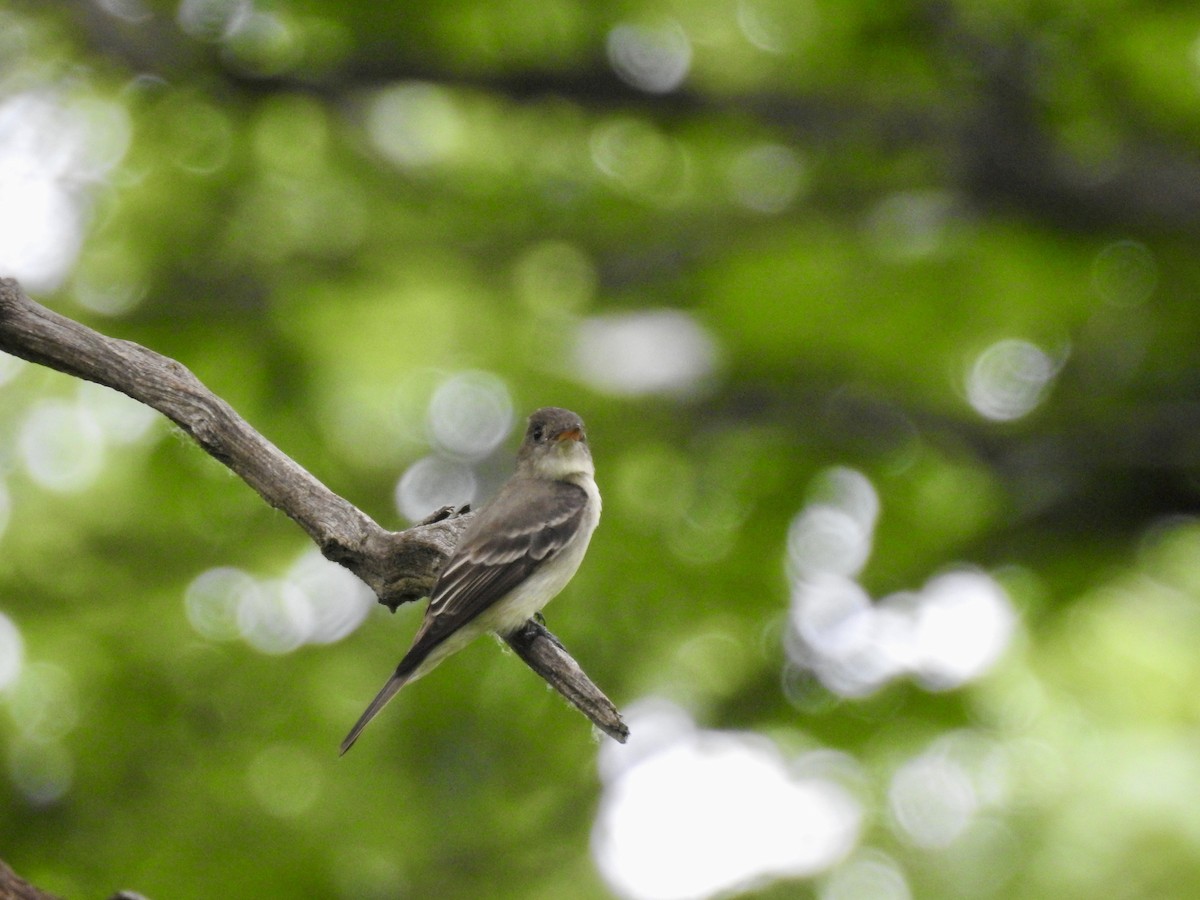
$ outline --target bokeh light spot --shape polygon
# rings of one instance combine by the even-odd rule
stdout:
[[[146,21],[154,14],[141,0],[96,0],[98,6],[106,12],[131,24],[136,24]]]
[[[912,895],[906,878],[899,866],[891,857],[876,850],[865,849],[857,852],[831,873],[821,886],[817,900],[910,900]]]
[[[842,576],[827,573],[798,582],[793,593],[791,629],[784,638],[790,659],[816,674],[825,687],[841,696],[854,697],[867,695],[903,671],[901,657],[890,645],[892,621],[876,609],[867,593],[857,582]]]
[[[77,256],[82,243],[82,223],[79,210],[60,180],[61,173],[39,158],[44,149],[37,144],[59,138],[59,124],[51,119],[58,111],[44,106],[45,100],[18,97],[0,105],[0,166],[0,204],[6,212],[0,219],[0,270],[19,280],[31,291],[49,291],[57,288]],[[10,137],[17,134],[36,134],[41,140],[27,139],[18,143]]]
[[[921,592],[913,635],[916,642],[915,669],[923,684],[932,689],[950,689],[979,677],[994,665],[1010,642],[1016,627],[1016,614],[1006,592],[993,578],[981,572],[963,570],[945,574],[932,579]]]
[[[219,107],[199,99],[190,98],[183,102],[176,102],[168,111],[173,128],[172,158],[175,165],[189,174],[200,176],[212,174],[221,170],[228,162],[232,153],[235,136],[234,127],[225,111]]]
[[[45,741],[22,738],[15,742],[11,750],[9,760],[9,770],[12,783],[32,806],[44,806],[53,804],[64,796],[71,787],[74,774],[74,761],[69,752],[57,741]]]
[[[665,135],[651,122],[631,117],[620,117],[598,124],[591,132],[589,146],[593,163],[614,187],[630,198],[641,202],[670,205],[679,201],[690,187],[691,167],[688,155],[679,143]]]
[[[326,559],[314,548],[304,552],[280,580],[261,580],[237,568],[221,567],[205,571],[194,579],[185,591],[184,602],[189,622],[197,632],[209,640],[226,641],[242,638],[255,649],[272,654],[287,653],[305,644],[328,644],[344,638],[359,626],[372,608],[373,595],[364,583],[343,567]]]
[[[74,298],[81,307],[101,315],[115,317],[129,313],[142,301],[148,289],[147,281],[141,270],[142,261],[124,246],[109,245],[92,246],[83,256],[81,263],[74,274],[71,285]]]
[[[789,529],[788,542],[789,560],[796,574],[828,572],[851,576],[859,572],[869,557],[871,546],[871,536],[846,510],[824,505],[815,505],[804,508],[793,520]]]
[[[60,151],[63,155],[57,156],[60,176],[85,181],[97,181],[102,179],[118,165],[126,154],[132,141],[133,129],[129,114],[123,105],[96,97],[84,95],[70,99],[63,104],[61,132],[55,137],[64,144]]]
[[[869,595],[858,583],[848,578],[826,574],[802,583],[797,600],[793,605],[792,620],[796,636],[802,640],[804,646],[818,650],[821,656],[844,656],[864,645],[871,637],[872,604]]]
[[[234,567],[221,567],[205,571],[192,580],[185,592],[184,600],[187,617],[194,630],[207,639],[217,641],[230,641],[242,636],[238,623],[238,610],[247,596],[258,591],[257,581],[249,574]]]
[[[874,527],[880,512],[880,500],[869,478],[848,467],[834,467],[819,474],[812,482],[809,501],[789,526],[787,566],[792,586],[791,609],[783,640],[788,659],[782,684],[789,699],[799,708],[806,708],[813,694],[804,676],[809,673],[829,690],[843,697],[866,696],[894,678],[911,675],[929,690],[949,690],[982,676],[996,663],[1011,642],[1019,620],[1005,589],[990,575],[966,568],[933,577],[921,591],[896,593],[875,602],[855,579],[869,558]]]
[[[916,845],[927,848],[943,848],[955,841],[967,830],[979,805],[970,776],[957,761],[942,753],[930,751],[904,763],[892,777],[888,790],[889,807],[899,830]]]
[[[7,384],[17,377],[29,364],[24,360],[6,353],[0,352],[0,386]]]
[[[181,0],[177,15],[177,20],[182,30],[193,38],[206,41],[217,42],[226,38],[237,30],[254,9],[251,0]]]
[[[773,54],[783,54],[791,48],[794,36],[807,36],[813,33],[820,22],[815,4],[809,0],[738,0],[736,18],[738,26],[748,42],[759,50]]]
[[[435,455],[430,455],[419,460],[408,468],[398,481],[395,493],[395,500],[398,511],[410,521],[419,521],[435,510],[446,505],[460,506],[473,501],[477,490],[477,480],[473,471],[466,464]]]
[[[31,478],[39,485],[53,491],[65,493],[81,491],[91,486],[102,471],[104,462],[104,432],[90,411],[77,405],[52,398],[36,403],[20,426],[18,446],[22,461]]]
[[[261,77],[281,74],[295,67],[303,58],[304,46],[301,31],[290,19],[272,12],[256,9],[240,19],[227,39],[225,56],[231,59],[237,67]]]
[[[56,291],[72,269],[81,248],[91,192],[123,158],[131,142],[132,126],[124,106],[92,96],[76,87],[70,94],[45,87],[0,98],[0,209],[0,273],[20,280],[31,293]],[[4,20],[0,29],[19,42],[21,30],[13,21]],[[18,70],[7,57],[5,73],[11,85],[26,79],[13,76]],[[20,53],[19,47],[5,48]]]
[[[740,153],[729,168],[730,191],[734,199],[745,208],[764,214],[778,214],[787,209],[795,200],[805,186],[806,170],[798,155],[785,145],[767,143],[754,146]]]
[[[468,461],[477,461],[489,455],[504,442],[513,427],[513,406],[507,387],[502,379],[487,372],[471,371],[454,375],[439,386],[432,396],[428,410],[428,424],[434,443],[451,456]]]
[[[4,613],[0,611],[0,692],[4,691],[18,679],[22,671],[24,656],[24,649],[21,634],[14,622]]]
[[[308,641],[312,634],[315,617],[307,597],[301,588],[289,580],[281,579],[260,582],[258,591],[243,593],[237,611],[237,623],[242,637],[252,647],[266,654],[284,654],[297,649]]]
[[[284,579],[299,590],[306,600],[311,612],[310,626],[306,641],[311,644],[329,644],[342,639],[358,628],[373,607],[375,596],[364,583],[346,568],[325,558],[315,548],[306,551],[288,571]]]
[[[920,591],[894,594],[874,604],[863,588],[847,577],[827,573],[798,580],[793,589],[791,626],[784,639],[790,660],[814,672],[825,686],[843,696],[862,696],[900,675],[913,675],[929,690],[950,690],[982,676],[996,663],[1012,641],[1018,618],[1005,591],[992,577],[980,572],[962,570],[935,577]]]
[[[451,95],[442,88],[424,82],[409,82],[386,88],[375,95],[367,110],[367,132],[376,149],[392,162],[404,168],[422,167],[441,162],[457,151],[462,141],[464,124]]]
[[[862,570],[871,553],[875,523],[879,512],[878,495],[869,478],[856,470],[845,467],[834,467],[823,472],[815,478],[810,489],[810,501],[796,516],[789,527],[788,544],[789,567],[794,577],[823,573],[834,573],[852,577]]]
[[[595,389],[618,395],[670,394],[685,395],[701,390],[713,376],[717,366],[718,354],[716,343],[708,331],[685,312],[674,310],[654,310],[592,317],[581,321],[576,337],[575,359],[579,376]]]
[[[77,726],[79,715],[77,692],[71,676],[65,669],[47,662],[33,662],[25,665],[18,679],[9,686],[7,698],[10,715],[19,734],[30,741],[41,742],[54,741],[70,733]]]
[[[602,874],[619,896],[643,900],[679,900],[708,897],[780,878],[807,876],[825,870],[846,856],[857,842],[863,811],[851,792],[833,780],[804,773],[803,759],[791,765],[771,742],[755,734],[700,731],[691,725],[686,715],[657,703],[630,709],[632,737],[627,753],[602,761],[604,792],[593,834],[593,851]],[[660,728],[653,721],[661,716],[666,720]]]
[[[639,90],[658,94],[667,93],[679,87],[687,77],[692,57],[691,45],[686,33],[676,20],[667,20],[654,26],[627,24],[618,25],[610,31],[607,41],[608,60],[619,78]]]
[[[971,365],[967,378],[966,387],[967,398],[973,408],[983,417],[997,421],[1011,421],[1024,417],[1040,404],[1057,373],[1058,365],[1045,351],[1030,342],[1017,339],[1006,339],[997,342],[984,350]]]

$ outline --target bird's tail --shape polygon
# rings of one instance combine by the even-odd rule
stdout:
[[[389,679],[352,728],[340,746],[339,755],[344,755],[353,745],[368,724],[400,690],[406,683],[412,679],[413,671],[406,671],[402,675],[399,671]]]

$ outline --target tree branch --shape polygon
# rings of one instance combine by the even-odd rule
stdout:
[[[23,880],[6,864],[0,859],[0,900],[62,900],[58,896],[43,891]]]
[[[386,531],[370,517],[339,496],[267,440],[180,363],[132,342],[110,338],[41,306],[25,295],[15,280],[0,278],[0,351],[112,388],[161,412],[191,436],[207,452],[247,482],[267,503],[288,515],[311,537],[325,557],[342,565],[362,579],[390,609],[427,595],[444,561],[453,550],[471,515],[444,510],[402,533]],[[587,677],[554,636],[538,625],[505,638],[523,660],[605,733],[622,743],[629,734],[615,707]]]

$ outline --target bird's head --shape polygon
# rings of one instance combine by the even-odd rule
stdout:
[[[518,453],[518,465],[539,476],[560,479],[579,474],[593,475],[594,471],[583,420],[571,411],[556,407],[544,407],[530,414],[524,440]]]

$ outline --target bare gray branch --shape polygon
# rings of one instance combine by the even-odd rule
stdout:
[[[110,338],[38,304],[24,294],[16,280],[0,278],[0,351],[115,389],[159,411],[190,435],[203,449],[238,475],[272,506],[284,512],[304,530],[326,556],[360,577],[390,609],[427,595],[439,570],[469,521],[471,513],[434,517],[402,532],[390,532],[327,487],[261,435],[181,363],[132,342]],[[615,708],[549,632],[537,625],[507,639],[524,661],[607,734],[623,742],[628,732]]]

